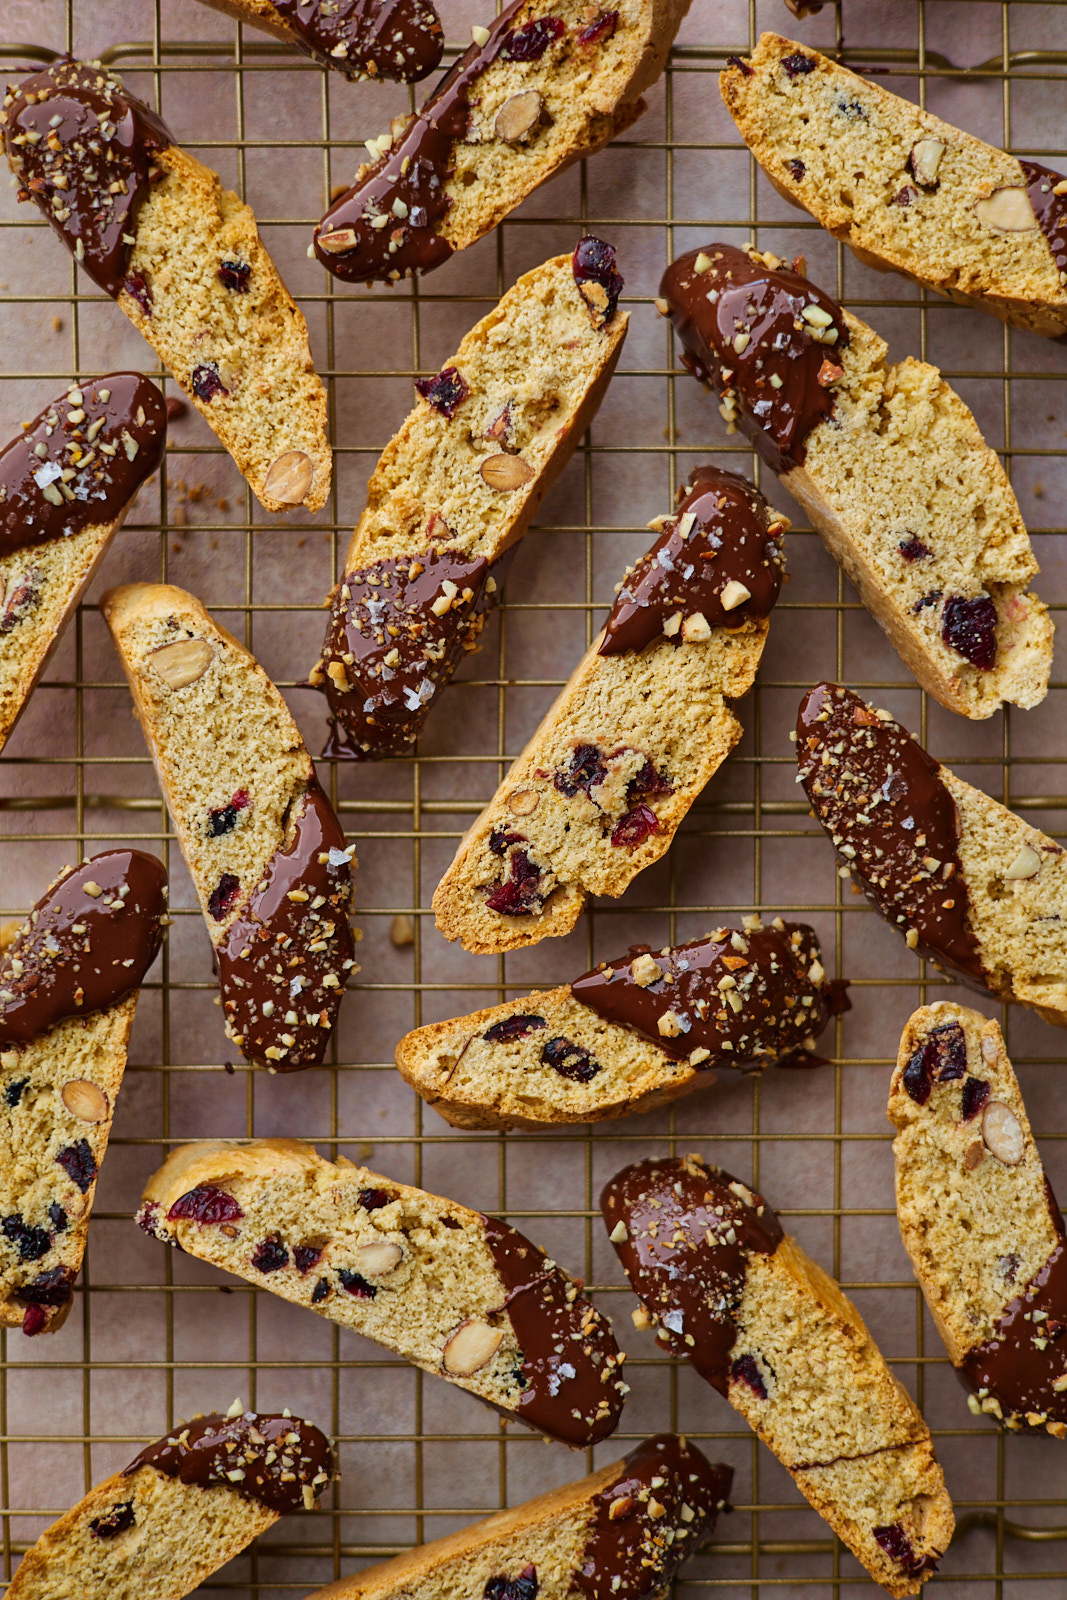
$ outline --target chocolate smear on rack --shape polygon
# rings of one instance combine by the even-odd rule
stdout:
[[[0,560],[17,551],[75,535],[90,526],[114,523],[145,480],[160,466],[165,450],[167,419],[165,402],[155,385],[137,373],[119,372],[74,385],[48,406],[0,454]]]
[[[773,1254],[785,1235],[774,1212],[761,1197],[720,1169],[705,1164],[698,1156],[642,1161],[624,1169],[606,1186],[601,1197],[602,1214],[610,1235],[623,1223],[627,1237],[614,1245],[631,1285],[658,1329],[657,1338],[673,1354],[687,1357],[699,1374],[724,1396],[728,1393],[732,1352],[738,1332],[734,1318],[742,1297],[750,1254]]]
[[[215,1412],[197,1417],[145,1448],[123,1471],[129,1477],[144,1465],[183,1483],[203,1487],[223,1486],[279,1515],[309,1509],[334,1475],[334,1457],[327,1437],[312,1424],[296,1417],[247,1411],[234,1417]]]
[[[407,83],[419,81],[439,66],[445,45],[440,19],[430,0],[273,0],[273,9],[293,30],[296,44],[305,54],[354,81],[373,77]]]
[[[26,79],[6,96],[0,118],[8,161],[19,181],[18,200],[32,200],[95,283],[114,299],[124,287],[140,211],[151,185],[162,173],[152,158],[175,142],[162,120],[144,103],[124,89],[118,78],[107,68],[61,56],[46,69]]]
[[[785,523],[773,513],[761,495],[740,475],[710,466],[700,466],[692,470],[685,490],[680,490],[677,512],[664,522],[659,538],[626,578],[609,616],[599,652],[602,656],[642,650],[666,634],[676,646],[709,638],[709,630],[720,627],[738,629],[748,621],[766,618],[779,597],[784,560],[780,535]]]
[[[0,960],[0,1049],[27,1045],[61,1020],[110,1008],[140,986],[160,949],[166,905],[167,873],[158,858],[136,850],[117,850],[101,854],[64,873],[37,903]]]
[[[312,777],[305,792],[291,845],[273,855],[250,899],[216,948],[227,1033],[247,1058],[282,1073],[321,1063],[340,1007],[346,981],[354,965],[354,943],[347,916],[352,887],[352,850],[321,786]]]
[[[959,858],[959,825],[955,802],[941,777],[938,763],[890,716],[871,707],[849,689],[823,682],[811,690],[800,705],[797,724],[798,770],[815,813],[853,877],[885,919],[916,939],[908,944],[923,955],[953,968],[970,982],[986,990],[986,972],[970,922],[970,901]]]
[[[1020,159],[1019,163],[1026,181],[1028,198],[1038,223],[1046,239],[1062,282],[1067,270],[1067,178],[1062,174],[1032,161]]]
[[[850,338],[842,310],[827,294],[784,264],[769,265],[760,254],[716,242],[679,257],[665,272],[659,289],[684,349],[683,362],[696,377],[720,393],[724,417],[742,429],[776,473],[785,474],[804,461],[806,440],[815,426],[834,412],[834,384],[841,374],[832,357]]]

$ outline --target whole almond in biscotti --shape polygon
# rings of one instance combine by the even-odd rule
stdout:
[[[870,706],[848,688],[822,683],[810,691],[800,706],[796,734],[798,769],[815,815],[831,839],[838,856],[882,916],[904,936],[908,947],[1001,999],[1028,1005],[1053,1024],[1067,1027],[1067,857],[1060,846],[939,764],[885,711]]]
[[[616,308],[623,279],[615,272],[614,301],[592,314],[577,267],[584,246],[595,244],[614,274],[614,250],[600,240],[582,239],[573,256],[557,256],[526,274],[464,338],[454,356],[436,376],[417,381],[418,402],[380,458],[368,487],[367,504],[349,544],[342,578],[330,598],[330,616],[321,656],[308,678],[326,696],[333,717],[329,755],[363,760],[408,754],[438,696],[465,655],[473,651],[502,588],[509,557],[598,410],[627,335],[628,316]]]
[[[218,176],[178,147],[161,118],[125,89],[108,67],[61,57],[8,92],[0,112],[0,129],[21,200],[32,199],[95,284],[113,298],[146,339],[221,440],[267,511],[283,511],[300,504],[317,511],[327,499],[331,475],[325,392],[312,364],[306,324],[261,241],[251,209],[221,185]],[[295,499],[292,472],[283,473],[284,492],[279,492],[279,463],[291,461],[295,452],[305,460],[303,492]]]
[[[978,720],[990,716],[1006,701],[1029,708],[1045,698],[1051,665],[1053,627],[1046,606],[1025,587],[1038,569],[1015,496],[995,451],[987,446],[971,413],[933,366],[910,359],[887,367],[885,341],[803,276],[769,253],[714,243],[680,257],[668,269],[661,284],[662,308],[675,324],[691,372],[721,395],[720,410],[729,431],[744,430],[802,507],[919,683],[950,709]]]
[[[416,115],[394,119],[393,132],[367,142],[371,160],[359,168],[353,187],[334,201],[318,226],[311,251],[332,274],[349,282],[391,281],[428,272],[487,233],[535,189],[565,167],[597,152],[646,109],[640,95],[658,79],[690,0],[637,0],[626,6],[599,9],[583,0],[513,0],[498,14],[471,28],[473,42],[440,82]]]
[[[348,920],[354,851],[316,778],[315,769],[284,699],[251,654],[211,618],[199,599],[173,586],[145,584],[109,591],[101,601],[197,894],[216,956],[226,1033],[250,1062],[282,1073],[322,1062],[349,977],[355,970],[354,943]]]
[[[441,1376],[537,1431],[574,1446],[592,1445],[615,1431],[628,1387],[621,1381],[622,1361],[608,1323],[562,1269],[510,1224],[341,1160],[333,1164],[298,1140],[268,1139],[245,1145],[205,1142],[177,1148],[145,1188],[138,1220],[147,1233],[376,1341],[426,1371]]]
[[[766,32],[749,58],[732,57],[719,79],[722,96],[744,139],[778,191],[807,210],[866,264],[898,271],[941,294],[1053,339],[1067,332],[1067,182],[1063,175],[1033,161],[1018,159],[945,122],[865,76],[855,74],[812,48]]]
[[[1067,1438],[1067,1248],[1063,1220],[1034,1142],[1022,1097],[997,1023],[972,1010],[945,1001],[916,1010],[904,1029],[886,1111],[898,1132],[894,1144],[898,1216],[903,1242],[954,1367],[970,1392],[966,1401],[972,1413],[992,1415],[1012,1430],[1041,1430],[1059,1439]]]
[[[788,524],[745,479],[715,467],[698,467],[680,492],[676,513],[652,523],[658,540],[624,578],[606,624],[460,847],[433,896],[438,929],[474,953],[497,953],[570,932],[589,894],[621,895],[638,873],[664,854],[691,805],[742,734],[730,703],[751,688],[768,632],[768,617],[778,597],[784,562],[781,537]]]
[[[135,850],[113,850],[65,871],[43,894],[0,956],[0,1326],[19,1327],[29,1336],[59,1328],[71,1309],[73,1286],[82,1263],[99,1171],[107,1148],[140,986],[160,949],[167,902],[167,875],[159,859]]]
[[[953,1533],[954,1515],[929,1430],[903,1385],[894,1377],[856,1310],[837,1285],[784,1231],[764,1197],[697,1156],[641,1161],[616,1174],[600,1196],[605,1227],[642,1307],[634,1323],[655,1326],[662,1347],[688,1360],[699,1374],[735,1407],[791,1474],[800,1490],[877,1582],[893,1596],[914,1595],[933,1572]]]
[[[444,36],[438,14],[430,0],[204,0],[207,4],[240,22],[262,29],[353,82],[382,79],[409,83],[423,79],[439,65],[444,47]]]

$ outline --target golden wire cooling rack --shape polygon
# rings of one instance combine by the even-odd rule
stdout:
[[[171,868],[175,924],[144,994],[73,1313],[54,1338],[0,1332],[0,1520],[5,1578],[45,1524],[179,1417],[231,1401],[305,1411],[338,1437],[343,1476],[319,1514],[285,1521],[205,1587],[233,1593],[306,1592],[320,1583],[582,1473],[584,1460],[503,1426],[471,1400],[322,1321],[146,1240],[131,1222],[143,1182],[173,1141],[288,1133],[513,1219],[588,1281],[628,1350],[632,1391],[619,1433],[596,1459],[655,1429],[679,1427],[736,1468],[733,1514],[678,1588],[738,1597],[855,1595],[875,1589],[725,1402],[639,1335],[595,1206],[602,1181],[637,1155],[697,1149],[761,1186],[808,1248],[840,1278],[931,1423],[957,1508],[958,1533],[932,1585],[960,1600],[1053,1596],[1067,1579],[1067,1446],[1005,1435],[968,1413],[896,1236],[885,1094],[901,1025],[913,1006],[951,986],[924,971],[841,880],[795,789],[789,731],[801,691],[819,676],[841,677],[894,709],[952,766],[1057,836],[1067,831],[1063,672],[1040,709],[968,725],[925,701],[807,528],[790,536],[792,582],[775,614],[759,684],[742,709],[747,737],[693,811],[668,857],[617,903],[595,903],[574,935],[501,960],[467,957],[440,941],[428,908],[434,884],[462,832],[599,624],[620,571],[693,463],[710,455],[758,475],[758,462],[723,432],[714,406],[676,365],[670,332],[651,307],[661,269],[678,251],[719,234],[806,257],[811,275],[874,323],[893,349],[937,361],[1005,455],[1045,573],[1039,589],[1058,614],[1067,600],[1062,507],[1067,486],[1067,352],[860,267],[764,184],[719,103],[715,74],[767,26],[832,50],[997,144],[1064,166],[1067,6],[1000,0],[852,0],[799,23],[775,0],[696,0],[647,115],[618,145],[556,181],[491,236],[418,286],[350,291],[305,259],[311,224],[409,93],[394,86],[351,86],[189,0],[2,0],[0,62],[11,77],[64,49],[108,60],[163,111],[177,138],[244,192],[311,328],[317,363],[330,391],[337,473],[331,505],[306,521],[265,518],[196,416],[174,422],[165,477],[145,490],[0,763],[0,922],[20,916],[63,863],[129,839],[161,852]],[[275,1079],[228,1060],[201,921],[94,600],[102,585],[136,578],[175,581],[199,593],[283,685],[315,751],[324,732],[320,701],[297,688],[317,654],[327,593],[375,458],[411,403],[411,377],[441,366],[465,330],[516,276],[592,228],[618,245],[633,323],[619,373],[593,427],[515,560],[503,609],[410,760],[372,768],[320,765],[362,863],[357,892],[362,958],[327,1068]],[[855,1005],[825,1038],[833,1066],[721,1084],[656,1116],[538,1135],[457,1134],[412,1096],[391,1068],[392,1043],[408,1027],[568,978],[633,941],[689,938],[727,915],[760,909],[812,920]],[[6,438],[68,379],[127,365],[156,373],[153,354],[70,263],[37,216],[0,195],[0,436]],[[1027,1014],[1002,1019],[1051,1177],[1067,1192],[1066,1054],[1056,1032]],[[442,0],[451,58],[482,7]]]

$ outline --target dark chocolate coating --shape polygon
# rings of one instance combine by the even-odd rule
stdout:
[[[516,1412],[531,1428],[574,1446],[586,1446],[604,1439],[616,1429],[623,1406],[618,1350],[609,1324],[538,1247],[500,1218],[485,1217],[485,1238],[506,1291],[505,1305],[522,1353],[522,1373],[525,1386]]]
[[[1039,225],[1046,238],[1060,277],[1067,272],[1067,194],[1056,195],[1053,190],[1065,181],[1064,175],[1032,161],[1020,159],[1020,166],[1027,184],[1027,194]]]
[[[444,49],[444,36],[439,17],[430,0],[333,0],[331,12],[327,13],[321,0],[273,0],[274,9],[296,34],[298,46],[310,57],[353,81],[370,77],[409,83],[420,80],[438,67]]]
[[[840,307],[806,278],[785,267],[773,268],[736,246],[714,243],[681,256],[665,271],[660,288],[685,351],[683,362],[696,377],[737,403],[736,422],[776,473],[784,474],[804,461],[806,440],[815,426],[833,413],[833,383],[824,364],[837,365],[835,354],[848,343],[848,330]],[[812,306],[831,319],[825,331],[809,322],[801,313]],[[711,269],[698,274],[695,263],[702,253],[712,259]],[[830,344],[815,336],[836,328],[837,339]]]
[[[126,91],[109,69],[63,57],[25,80],[6,99],[0,116],[9,163],[20,180],[18,199],[32,199],[95,283],[114,299],[123,287],[140,210],[156,171],[151,157],[175,143],[163,121],[141,101]]]
[[[973,984],[987,990],[986,972],[970,922],[968,889],[960,869],[958,820],[955,803],[940,776],[939,764],[896,722],[871,708],[851,690],[824,682],[811,690],[800,705],[797,726],[798,769],[815,814],[843,860],[876,909],[903,932],[917,931],[919,953],[953,968]]]
[[[114,850],[97,856],[64,874],[33,908],[28,922],[0,959],[0,1049],[26,1045],[60,1021],[111,1007],[140,986],[160,948],[166,904],[166,872],[158,858],[135,850]],[[86,892],[87,885],[101,893]]]
[[[310,779],[291,846],[275,854],[264,872],[262,883],[216,949],[224,1011],[230,1033],[246,1058],[285,1073],[322,1062],[354,959],[354,943],[347,918],[352,887],[351,868],[343,831],[317,779]],[[268,1048],[282,1053],[272,1058]]]
[[[189,1485],[225,1487],[279,1515],[305,1510],[304,1487],[309,1486],[317,1499],[335,1473],[333,1455],[328,1439],[316,1426],[294,1417],[247,1411],[234,1419],[216,1412],[200,1416],[145,1448],[123,1471],[128,1477],[145,1465]]]
[[[658,1327],[657,1337],[672,1354],[685,1356],[703,1378],[725,1396],[728,1390],[732,1350],[738,1333],[733,1316],[741,1301],[750,1254],[774,1254],[784,1235],[776,1215],[760,1195],[748,1190],[721,1169],[708,1166],[698,1158],[646,1160],[626,1168],[607,1184],[601,1196],[601,1208],[609,1235],[621,1220],[629,1237],[614,1245],[634,1291]]]
[[[574,998],[606,1020],[631,1028],[649,1039],[674,1060],[685,1060],[700,1047],[711,1054],[697,1065],[703,1070],[726,1065],[742,1070],[760,1068],[771,1060],[809,1049],[832,1016],[849,1007],[841,985],[811,979],[809,968],[820,956],[815,932],[806,924],[783,923],[748,931],[719,929],[715,933],[652,955],[663,975],[647,986],[636,983],[632,967],[639,954],[606,963],[576,980],[570,987]],[[680,1020],[684,1030],[673,1037],[660,1034],[658,1020],[670,1012]]]
[[[157,387],[139,374],[119,371],[72,387],[80,402],[68,399],[69,391],[46,407],[26,430],[0,453],[0,559],[20,549],[79,534],[86,527],[114,522],[141,485],[160,466],[165,449],[167,419],[165,403]]]
[[[590,1600],[640,1600],[646,1596],[659,1595],[670,1583],[679,1565],[712,1536],[719,1511],[726,1509],[733,1478],[733,1468],[720,1463],[712,1464],[695,1446],[676,1434],[662,1433],[642,1442],[626,1456],[617,1477],[597,1494],[582,1566],[572,1577],[572,1590]],[[686,1522],[681,1513],[684,1504],[695,1514]]]
[[[709,465],[694,468],[674,516],[668,519],[658,539],[626,579],[609,616],[599,654],[609,655],[641,650],[663,635],[664,622],[680,613],[680,620],[699,612],[712,628],[739,629],[746,621],[767,618],[779,596],[784,560],[781,543],[781,523],[758,491],[741,476]],[[723,607],[723,591],[732,580],[747,588],[750,598],[728,610]],[[681,626],[670,636],[679,647],[684,639]],[[779,532],[769,531],[777,521]]]

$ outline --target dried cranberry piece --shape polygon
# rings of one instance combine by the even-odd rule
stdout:
[[[359,1205],[369,1212],[379,1209],[391,1203],[397,1197],[392,1192],[379,1188],[367,1188],[359,1190]]]
[[[933,1082],[948,1082],[962,1079],[966,1073],[966,1042],[962,1027],[957,1023],[949,1023],[932,1030],[910,1060],[903,1074],[903,1084],[910,1097],[920,1105],[927,1104]]]
[[[209,898],[208,911],[215,920],[220,920],[233,905],[240,887],[240,879],[231,873],[223,873],[216,887]]]
[[[913,187],[905,184],[898,193],[890,200],[890,204],[903,208],[909,208],[919,197],[919,192]]]
[[[783,59],[781,65],[791,80],[795,81],[798,76],[809,74],[814,70],[815,64],[814,60],[801,53],[797,52]]]
[[[143,1206],[137,1216],[137,1225],[151,1237],[156,1237],[156,1224],[160,1208],[159,1203],[152,1201]]]
[[[507,833],[502,830],[494,829],[491,833],[489,841],[489,847],[492,853],[502,857],[511,845],[526,842],[526,836],[516,833]]]
[[[60,1307],[72,1299],[72,1288],[75,1276],[74,1269],[62,1265],[40,1274],[30,1283],[16,1290],[16,1299],[32,1306]]]
[[[987,1081],[968,1076],[964,1085],[962,1100],[962,1117],[965,1122],[972,1120],[984,1107],[991,1094],[991,1086]]]
[[[454,366],[449,366],[432,378],[415,380],[416,391],[436,410],[450,420],[458,408],[469,395],[469,388],[462,376]]]
[[[315,1286],[311,1296],[311,1304],[320,1304],[327,1299],[330,1293],[330,1287],[326,1279],[319,1279]]]
[[[251,804],[250,796],[247,790],[242,788],[235,793],[228,804],[210,809],[208,815],[208,824],[209,832],[212,837],[222,836],[230,832],[235,826],[239,813]]]
[[[539,891],[542,876],[541,871],[530,859],[526,851],[512,846],[509,877],[497,885],[489,895],[486,902],[488,909],[503,915],[526,915],[544,903]]]
[[[925,1043],[920,1049],[913,1054],[905,1068],[902,1078],[903,1086],[911,1099],[919,1105],[925,1105],[929,1099],[931,1084],[928,1067]]]
[[[786,165],[796,181],[800,181],[806,175],[806,164],[799,158],[793,158],[786,161]]]
[[[124,286],[129,294],[140,306],[146,316],[151,317],[152,313],[153,297],[152,292],[144,276],[138,273],[134,273],[127,276]]]
[[[49,1319],[46,1311],[40,1306],[32,1304],[26,1307],[23,1317],[22,1330],[25,1335],[32,1337],[42,1332],[47,1325]]]
[[[616,824],[612,832],[611,841],[613,846],[633,848],[640,844],[648,837],[658,831],[659,823],[655,812],[649,807],[643,804],[638,804],[625,813]]]
[[[526,1037],[531,1033],[545,1028],[547,1024],[545,1018],[531,1014],[517,1014],[492,1025],[482,1036],[484,1041],[494,1043],[509,1042]]]
[[[321,1259],[323,1252],[322,1248],[307,1244],[299,1244],[294,1247],[293,1254],[295,1264],[300,1274],[306,1274]]]
[[[372,1299],[376,1296],[377,1288],[358,1273],[339,1268],[338,1275],[345,1290],[354,1297],[362,1299]]]
[[[938,590],[928,592],[917,601],[912,608],[912,613],[917,614],[924,609],[937,604],[940,600],[942,596],[942,591]]]
[[[289,1265],[289,1254],[278,1233],[273,1233],[258,1244],[251,1258],[251,1265],[257,1270],[265,1274],[272,1273]]]
[[[191,386],[197,397],[208,402],[218,395],[228,395],[229,391],[223,383],[216,365],[212,363],[199,365],[194,368],[191,375]]]
[[[20,1261],[33,1261],[38,1260],[47,1253],[51,1245],[51,1238],[47,1229],[33,1227],[26,1224],[21,1213],[16,1212],[4,1218],[0,1226],[0,1231],[9,1242],[17,1247]]]
[[[87,1140],[83,1139],[60,1151],[56,1158],[57,1163],[62,1166],[73,1183],[85,1194],[97,1175],[97,1165],[91,1148]]]
[[[613,36],[617,27],[619,14],[617,10],[602,11],[585,27],[579,31],[577,38],[580,45],[587,45],[603,42]]]
[[[92,1520],[89,1525],[91,1534],[97,1538],[111,1539],[135,1525],[135,1517],[132,1501],[127,1501],[116,1506],[104,1516]]]
[[[601,1066],[590,1053],[564,1037],[555,1037],[544,1044],[540,1053],[540,1062],[553,1068],[560,1076],[573,1081],[587,1083],[600,1072]]]
[[[9,634],[32,612],[41,598],[43,575],[40,567],[32,566],[26,570],[7,593],[0,616],[0,635]]]
[[[674,785],[666,775],[658,771],[651,760],[647,760],[637,774],[627,786],[627,800],[631,803],[641,796],[648,795],[667,795],[674,792]]]
[[[886,1554],[906,1572],[914,1574],[922,1571],[935,1569],[936,1563],[932,1558],[919,1556],[912,1545],[902,1524],[894,1523],[888,1526],[872,1528],[873,1537]]]
[[[928,546],[913,534],[900,541],[897,548],[905,561],[909,563],[931,556],[932,552]]]
[[[734,1360],[731,1366],[731,1377],[746,1384],[760,1399],[767,1399],[768,1392],[756,1358],[750,1354],[744,1354]]]
[[[612,246],[594,236],[584,236],[579,241],[573,254],[572,268],[576,286],[591,313],[595,327],[602,327],[614,316],[624,285],[624,279],[616,269],[616,251]]]
[[[568,798],[573,797],[580,790],[589,795],[592,787],[603,782],[607,771],[603,754],[596,745],[581,744],[572,751],[570,765],[566,771],[556,771],[553,780],[555,788]]]
[[[57,1202],[52,1202],[48,1209],[49,1218],[56,1233],[66,1232],[68,1225],[68,1217],[64,1208]]]
[[[551,42],[565,34],[565,24],[560,18],[549,16],[532,20],[506,34],[499,50],[497,60],[528,62],[539,60],[544,54]]]
[[[167,1214],[167,1221],[192,1220],[201,1225],[213,1225],[241,1220],[245,1214],[233,1195],[214,1186],[200,1185],[180,1196],[171,1207]]]
[[[744,76],[753,76],[753,70],[744,59],[736,55],[732,55],[727,58],[727,65],[741,71]]]
[[[535,1600],[539,1592],[539,1585],[535,1567],[531,1564],[524,1569],[521,1574],[514,1578],[503,1575],[493,1576],[487,1580],[483,1593],[484,1600]]]
[[[226,288],[241,293],[248,293],[251,270],[250,263],[231,260],[222,260],[218,269],[218,278]]]
[[[953,597],[946,600],[942,620],[942,640],[951,648],[981,670],[989,670],[994,666],[997,654],[997,640],[996,636],[997,616],[995,604],[989,596],[980,596],[972,599]]]
[[[8,1107],[13,1108],[18,1106],[24,1091],[29,1082],[29,1077],[9,1083],[6,1087],[4,1093],[4,1098]]]

